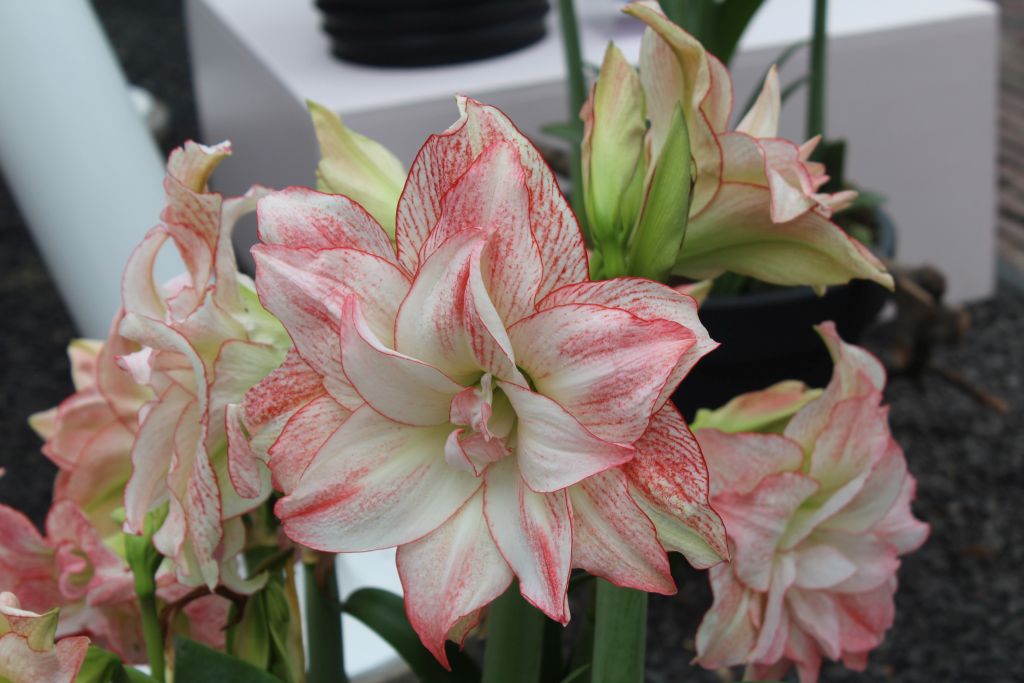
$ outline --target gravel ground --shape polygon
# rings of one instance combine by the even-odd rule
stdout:
[[[971,307],[974,325],[960,346],[940,351],[938,360],[1011,403],[1010,414],[999,416],[935,375],[917,382],[897,377],[887,391],[893,429],[920,484],[916,513],[932,525],[932,536],[924,548],[903,561],[897,620],[885,644],[873,654],[867,672],[856,675],[837,666],[826,667],[822,681],[965,682],[1005,683],[1024,680],[1024,538],[1018,506],[1024,487],[1024,391],[1024,295],[1005,286],[992,301]],[[0,482],[0,501],[27,511],[39,523],[45,514],[54,469],[38,454],[38,441],[24,423],[29,414],[57,403],[71,390],[64,348],[74,331],[4,185],[0,183],[0,348],[4,355],[0,395],[0,466],[8,470]],[[98,0],[95,4],[130,78],[172,106],[171,142],[197,136],[179,1]],[[710,598],[703,576],[693,572],[675,598],[652,598],[649,627],[648,679],[654,683],[720,680],[715,674],[689,669],[694,628]]]

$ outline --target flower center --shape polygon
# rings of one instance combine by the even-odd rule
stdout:
[[[516,419],[515,413],[508,399],[500,389],[493,387],[493,377],[489,373],[483,375],[478,384],[465,389],[453,398],[450,411],[450,420],[455,428],[450,434],[445,446],[445,457],[448,464],[480,476],[487,465],[500,459],[511,453],[509,442]]]

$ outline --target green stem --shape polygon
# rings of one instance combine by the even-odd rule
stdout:
[[[600,578],[597,583],[596,608],[596,622],[594,638],[593,663],[591,678],[592,683],[642,683],[644,679],[646,638],[647,592],[618,587]]]
[[[135,593],[138,598],[145,645],[152,678],[159,683],[164,683],[166,676],[165,653],[165,639],[157,607],[155,575],[163,559],[152,544],[152,537],[166,518],[167,506],[147,514],[142,535],[124,534],[125,556],[133,575]]]
[[[484,660],[482,683],[536,683],[540,674],[543,649],[544,615],[525,600],[520,594],[518,584],[514,584],[490,606],[488,621],[488,634]]]
[[[586,89],[577,23],[573,0],[559,0],[559,10],[567,72],[569,121],[570,125],[581,129],[582,125],[579,116],[586,98]],[[570,173],[572,184],[571,205],[586,239],[588,236],[583,199],[584,190],[580,147],[582,136],[581,131],[570,149]]]
[[[340,604],[333,556],[322,555],[316,563],[304,563],[304,595],[306,628],[309,650],[309,659],[307,663],[307,683],[346,683],[348,679],[345,672],[343,658]]]
[[[156,606],[155,590],[145,594],[139,590],[139,576],[136,574],[136,591],[138,595],[144,639],[149,664],[152,678],[159,683],[165,683],[164,639]]]
[[[827,55],[827,0],[815,0],[810,60],[810,72],[807,117],[807,140],[819,134],[824,135],[825,127],[825,110]]]

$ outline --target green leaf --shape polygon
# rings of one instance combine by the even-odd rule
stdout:
[[[632,237],[629,252],[628,270],[631,275],[664,282],[672,269],[684,240],[690,206],[691,174],[690,144],[686,122],[681,107],[677,104],[665,143],[654,168],[647,188],[642,211]]]
[[[154,679],[132,667],[125,667],[118,656],[113,653],[96,646],[90,645],[83,663],[75,680],[76,683],[152,683]]]
[[[597,583],[596,622],[591,679],[591,683],[642,683],[644,678],[646,643],[647,592],[618,587],[600,578]]]
[[[590,664],[586,664],[579,667],[572,672],[563,679],[562,679],[561,683],[573,683],[574,681],[581,680],[584,675],[590,669],[591,665]]]
[[[807,102],[806,133],[805,138],[810,139],[817,135],[825,136],[825,111],[827,67],[827,0],[814,0],[814,13],[813,18],[810,63],[810,78]]]
[[[178,637],[175,642],[175,680],[183,683],[195,681],[214,681],[218,683],[282,683],[279,679],[241,660],[191,640]]]
[[[449,661],[452,666],[452,672],[446,671],[423,645],[407,619],[402,598],[385,590],[373,588],[363,588],[352,593],[344,603],[344,610],[371,629],[392,646],[409,666],[421,682],[428,683],[466,683],[479,680],[479,673],[475,664],[464,653],[448,651]]]
[[[737,47],[740,39],[753,17],[762,5],[764,0],[724,0],[715,7],[714,14],[714,26],[710,30],[710,42],[708,49],[728,67]]]
[[[545,616],[522,597],[518,583],[514,582],[503,595],[491,604],[488,619],[488,637],[485,651],[483,683],[534,683],[538,681],[542,665],[543,637]]]

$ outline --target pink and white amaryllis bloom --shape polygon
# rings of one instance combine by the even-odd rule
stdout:
[[[235,557],[245,541],[241,515],[261,504],[269,493],[269,471],[247,451],[234,450],[237,459],[229,460],[226,437],[237,421],[232,419],[246,391],[280,363],[290,343],[282,327],[259,305],[251,281],[238,272],[230,236],[237,219],[254,208],[256,200],[267,191],[258,187],[241,197],[225,199],[207,190],[207,177],[231,150],[226,143],[210,148],[190,142],[170,154],[165,185],[167,203],[158,226],[152,229],[131,256],[124,275],[122,335],[142,348],[120,360],[138,383],[147,387],[155,398],[144,406],[132,453],[133,472],[125,491],[126,526],[140,534],[147,513],[168,504],[167,518],[153,538],[158,551],[173,559],[179,581],[188,586],[225,584],[239,592],[253,589],[238,575]],[[159,251],[171,239],[187,271],[162,287],[154,281],[153,268]]]
[[[726,431],[729,423],[757,422],[759,414],[743,415],[735,404],[730,418],[717,420],[718,428],[695,429],[711,470],[712,502],[726,523],[733,560],[710,571],[714,602],[697,634],[698,661],[709,669],[748,663],[748,678],[779,679],[795,664],[802,683],[815,683],[822,659],[841,660],[850,668],[864,669],[869,651],[878,645],[893,622],[899,557],[920,547],[928,533],[928,526],[913,517],[910,506],[916,483],[887,425],[887,409],[881,406],[884,372],[879,362],[863,349],[843,343],[830,322],[818,328],[836,363],[832,380],[822,394],[809,402],[799,391],[760,393],[746,404],[763,417],[766,405],[780,413],[778,399],[787,394],[794,403],[807,403],[791,417],[782,434]]]
[[[694,300],[656,282],[634,279],[588,282],[586,251],[576,222],[540,154],[499,110],[460,97],[461,118],[447,131],[429,138],[412,165],[397,211],[396,246],[366,211],[345,197],[292,188],[259,201],[260,244],[254,250],[260,299],[284,323],[298,352],[280,373],[281,392],[269,391],[274,375],[255,391],[251,412],[270,414],[274,396],[303,397],[270,452],[270,468],[286,494],[275,509],[291,539],[324,552],[356,552],[395,546],[408,615],[424,643],[443,663],[445,639],[460,641],[480,619],[480,611],[517,579],[523,596],[556,621],[568,622],[567,582],[575,566],[624,586],[661,593],[674,592],[665,549],[683,552],[696,566],[709,567],[726,555],[723,526],[707,503],[707,473],[700,450],[668,396],[695,362],[715,346],[698,321]]]
[[[57,629],[58,611],[54,609],[42,614],[23,609],[16,594],[0,591],[0,679],[12,683],[71,683],[76,680],[89,646],[89,639],[81,636],[63,638],[55,642],[54,635]]]
[[[126,662],[145,662],[145,652],[132,574],[123,559],[108,547],[75,503],[65,500],[54,504],[46,518],[46,537],[41,536],[32,523],[16,510],[0,505],[0,590],[15,593],[26,609],[43,612],[59,606],[62,615],[56,632],[58,636],[85,635],[101,646],[115,652]]]
[[[71,343],[68,349],[75,392],[55,408],[33,415],[29,421],[34,430],[46,441],[42,451],[59,469],[54,488],[54,500],[68,499],[76,503],[103,538],[121,532],[121,525],[112,514],[123,506],[123,492],[131,473],[131,451],[138,425],[138,414],[144,403],[153,397],[148,387],[138,385],[128,373],[118,365],[118,358],[138,350],[138,346],[121,337],[116,331],[121,321],[117,318],[105,342],[81,339]]]

